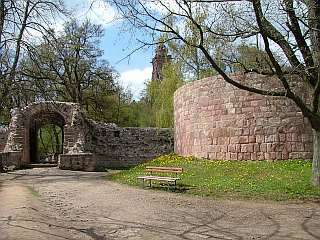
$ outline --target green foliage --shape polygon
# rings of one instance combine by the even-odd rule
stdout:
[[[185,40],[190,44],[185,44],[179,40],[171,41],[168,42],[168,49],[170,53],[176,61],[176,62],[180,64],[185,80],[191,81],[200,79],[218,74],[212,67],[210,63],[199,48],[193,47],[198,45],[201,38],[198,27],[196,27],[192,21],[188,19],[183,26],[183,30],[182,30]],[[222,60],[222,53],[227,46],[226,41],[222,40],[217,36],[211,34],[205,33],[203,35],[203,46],[207,49],[212,53],[218,65],[224,70],[225,66]],[[200,25],[204,24],[211,17],[204,11],[199,11],[193,16],[195,21]],[[171,19],[169,24],[174,26],[179,24]],[[161,40],[165,41],[169,38],[165,33]]]
[[[237,72],[238,71],[251,71],[264,72],[271,71],[272,69],[272,64],[269,58],[267,53],[263,50],[260,49],[253,45],[242,44],[237,47],[235,61],[234,59],[234,63],[232,66],[233,71]]]
[[[145,174],[144,170],[145,166],[158,166],[183,167],[185,171],[181,175],[181,180],[178,184],[178,190],[197,195],[236,199],[259,199],[278,200],[301,199],[320,199],[320,189],[310,185],[310,181],[312,164],[308,161],[291,160],[274,162],[268,161],[216,161],[197,159],[193,157],[184,157],[172,154],[159,157],[150,162],[138,166],[128,170],[125,170],[113,176],[113,180],[123,183],[137,186],[141,185],[137,177]]]
[[[230,56],[228,56],[230,63],[229,67],[232,72],[248,72],[267,73],[271,74],[273,72],[273,68],[272,63],[268,55],[264,50],[260,49],[256,46],[251,44],[240,44]],[[285,69],[286,64],[281,58],[281,57],[276,54],[274,56],[278,62],[282,64]]]
[[[39,191],[36,190],[32,187],[31,186],[27,186],[27,188],[33,197],[38,198],[40,197],[40,195]]]
[[[62,129],[59,127],[55,125],[51,124],[47,124],[42,127],[38,130],[38,136],[37,134],[38,139],[37,143],[38,143],[37,147],[38,153],[38,157],[43,160],[46,156],[51,155],[55,153],[62,153],[63,149],[62,148],[62,140],[63,138],[62,133]]]
[[[75,102],[82,106],[89,103],[94,98],[101,93],[109,93],[114,91],[113,85],[116,74],[106,61],[102,59],[102,51],[98,46],[103,35],[103,31],[100,25],[93,24],[88,21],[80,23],[73,19],[66,23],[62,32],[58,33],[52,31],[43,36],[43,41],[32,48],[23,60],[22,69],[22,75],[27,81],[32,83],[32,87],[34,88],[37,95],[35,96],[49,100],[59,100]]]
[[[135,114],[138,124],[137,126],[142,127],[155,127],[155,120],[153,112],[153,110],[149,96],[146,95],[146,92],[145,95],[140,101],[135,103],[133,107],[133,111]]]
[[[148,97],[151,110],[152,118],[154,126],[159,127],[169,128],[173,127],[173,98],[175,90],[182,84],[182,75],[180,69],[180,65],[172,63],[166,63],[163,68],[163,79],[160,81],[152,81],[148,83],[146,92]]]

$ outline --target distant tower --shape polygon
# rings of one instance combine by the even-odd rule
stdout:
[[[157,47],[156,51],[155,56],[152,61],[153,68],[152,75],[152,81],[154,80],[161,81],[163,78],[162,67],[163,69],[164,64],[171,61],[171,55],[168,55],[168,51],[164,44],[159,44]]]

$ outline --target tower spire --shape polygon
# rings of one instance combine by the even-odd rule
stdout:
[[[170,62],[171,60],[171,55],[168,55],[168,51],[166,47],[163,43],[162,43],[157,46],[154,58],[152,60],[153,69],[152,74],[152,78],[151,80],[161,81],[163,78],[163,68],[164,64]]]

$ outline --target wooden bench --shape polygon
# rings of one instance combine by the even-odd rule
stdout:
[[[140,176],[137,178],[142,180],[142,185],[144,188],[144,183],[145,181],[149,181],[149,186],[151,187],[152,180],[153,181],[157,181],[162,182],[173,183],[175,187],[176,185],[177,180],[180,180],[180,177],[178,177],[178,174],[183,172],[183,168],[177,167],[158,167],[146,166],[146,167],[145,171],[150,173],[150,175],[146,176]],[[167,176],[157,176],[152,174],[155,173],[168,173],[175,174],[175,177]]]

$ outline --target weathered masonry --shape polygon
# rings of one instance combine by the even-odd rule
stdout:
[[[16,109],[12,110],[12,118],[9,127],[0,129],[0,159],[4,165],[14,165],[18,168],[26,166],[35,161],[37,153],[37,133],[40,128],[46,124],[53,124],[58,126],[62,129],[63,137],[63,153],[58,156],[58,164],[60,168],[65,169],[82,170],[91,171],[106,167],[125,167],[135,165],[153,158],[159,155],[171,152],[173,151],[173,136],[171,129],[141,128],[121,128],[114,124],[98,123],[85,117],[81,111],[79,105],[74,103],[58,102],[42,102],[32,104],[22,109]]]
[[[299,159],[312,159],[312,131],[308,122],[292,101],[284,97],[269,97],[263,96],[238,89],[227,83],[221,77],[217,76],[186,84],[176,91],[174,98],[175,136],[175,152],[184,155],[193,155],[204,158],[222,160],[276,160]],[[255,83],[257,87],[262,87],[267,90],[269,86],[275,87],[276,82],[260,75],[252,74],[244,76],[235,74],[234,78],[245,82],[249,85]],[[300,96],[305,99],[307,98],[307,91],[303,90]]]

